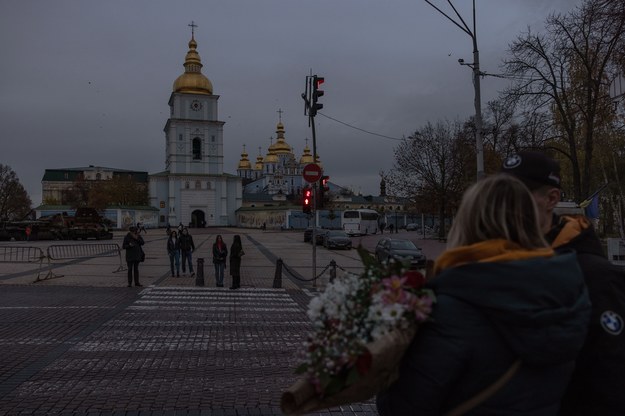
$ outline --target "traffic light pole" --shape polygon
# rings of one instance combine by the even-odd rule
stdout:
[[[318,109],[323,108],[323,105],[317,103],[317,98],[323,96],[324,92],[318,88],[324,82],[324,78],[316,75],[311,75],[306,77],[305,93],[302,94],[305,104],[305,113],[309,118],[309,123],[312,132],[313,150],[313,163],[317,164],[316,136],[315,123],[314,118]],[[316,279],[316,246],[317,210],[319,194],[319,181],[315,181],[312,185],[312,214],[313,218],[312,225],[312,245],[313,249],[312,258],[312,284],[313,288],[317,288]]]

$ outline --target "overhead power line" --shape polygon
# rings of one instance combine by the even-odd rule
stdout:
[[[352,125],[342,121],[329,116],[323,113],[319,112],[317,112],[317,114],[346,126],[365,133],[384,138],[392,140],[401,141],[405,139],[388,136],[369,131],[363,129]]]

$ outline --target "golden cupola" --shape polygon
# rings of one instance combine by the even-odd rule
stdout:
[[[257,157],[254,170],[255,169],[257,171],[262,171],[264,166],[264,160],[263,156],[259,154]]]
[[[313,156],[310,151],[310,149],[306,143],[306,145],[302,155],[299,162],[301,164],[306,164],[313,163]]]
[[[275,154],[287,154],[292,153],[291,146],[287,144],[284,136],[285,132],[284,126],[280,121],[277,125],[276,134],[277,132],[277,141],[273,145],[273,150]]]
[[[267,154],[264,160],[264,163],[278,163],[278,157],[274,149],[272,149],[273,144],[269,149]]]
[[[241,158],[239,162],[238,169],[241,170],[251,170],[251,164],[248,158],[248,154],[245,149],[245,145],[243,145],[243,151],[241,154]]]
[[[204,94],[209,95],[213,95],[213,86],[209,79],[201,73],[202,64],[201,59],[197,51],[197,44],[192,34],[192,39],[188,42],[189,50],[187,53],[184,64],[185,72],[176,79],[173,85],[173,92],[182,93]]]

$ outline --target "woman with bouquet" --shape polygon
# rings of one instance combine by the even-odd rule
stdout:
[[[583,344],[590,314],[590,304],[582,275],[573,252],[555,253],[544,240],[537,219],[537,212],[531,194],[520,181],[508,175],[500,174],[484,178],[467,190],[448,236],[448,249],[437,259],[434,269],[435,277],[427,284],[436,293],[437,301],[432,311],[431,320],[421,325],[402,361],[399,378],[389,389],[377,395],[377,405],[380,415],[424,415],[461,414],[469,411],[473,414],[557,415],[563,393],[573,370],[575,359]]]

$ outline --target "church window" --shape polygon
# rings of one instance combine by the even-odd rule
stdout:
[[[200,160],[201,158],[201,140],[198,136],[193,139],[192,145],[193,159],[196,160]]]
[[[96,173],[96,180],[101,180],[101,173]]]
[[[201,183],[199,180],[195,182],[195,189],[201,189]]]
[[[214,135],[212,135],[211,138],[211,142],[215,142],[216,139]]]
[[[188,181],[186,181],[185,184],[185,189],[189,189],[190,187],[190,185]]]
[[[179,134],[179,141],[182,141],[183,139],[183,135],[181,134]]]
[[[206,184],[207,185],[207,189],[210,190],[211,188],[211,182],[208,181]]]

